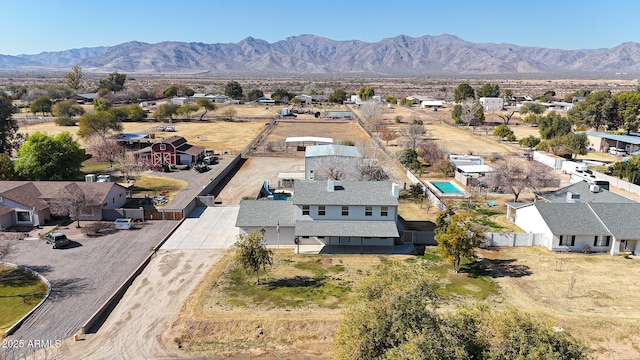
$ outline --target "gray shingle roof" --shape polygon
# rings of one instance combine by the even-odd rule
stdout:
[[[318,221],[300,220],[296,222],[295,233],[296,236],[340,236],[363,237],[398,237],[399,235],[395,221],[348,221],[326,220]]]
[[[534,204],[553,234],[591,235],[602,235],[609,234],[609,232],[598,219],[589,206],[594,204],[580,203],[542,203],[538,202]]]
[[[292,201],[288,200],[243,200],[240,205],[238,216],[236,220],[236,227],[275,227],[279,221],[280,226],[295,226],[295,207]]]
[[[398,206],[398,199],[392,196],[392,183],[387,181],[334,181],[335,189],[333,192],[327,191],[328,181],[295,181],[294,186],[294,194],[293,199],[295,205],[365,205]]]
[[[640,227],[638,227],[638,221],[640,218],[640,203],[605,204],[599,203],[601,204],[591,203],[590,206],[598,217],[605,225],[616,239],[640,239]]]
[[[580,194],[580,202],[585,203],[589,202],[596,203],[635,203],[635,201],[601,188],[601,192],[594,193],[589,190],[589,184],[586,182],[577,182],[577,183],[567,186],[558,190],[543,194],[541,197],[547,201],[553,203],[566,203],[566,196],[567,192]]]

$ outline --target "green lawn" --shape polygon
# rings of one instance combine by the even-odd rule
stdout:
[[[47,286],[35,276],[27,272],[13,268],[7,267],[0,267],[0,330],[3,331],[7,329],[39,303],[45,295],[47,291]]]

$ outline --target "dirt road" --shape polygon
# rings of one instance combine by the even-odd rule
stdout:
[[[164,344],[172,342],[164,332],[169,329],[174,318],[185,300],[213,263],[214,265],[224,255],[224,250],[177,250],[165,251],[161,250],[136,280],[101,328],[96,334],[84,335],[82,341],[65,340],[56,356],[67,359],[172,359],[185,355],[175,348]]]

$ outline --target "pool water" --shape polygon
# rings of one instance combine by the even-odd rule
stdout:
[[[464,195],[465,193],[457,186],[453,183],[449,181],[431,181],[431,184],[439,190],[442,194],[449,195]]]

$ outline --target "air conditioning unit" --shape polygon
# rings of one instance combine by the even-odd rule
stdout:
[[[593,193],[597,193],[601,191],[601,189],[599,185],[594,184],[590,184],[589,186],[589,190]]]

